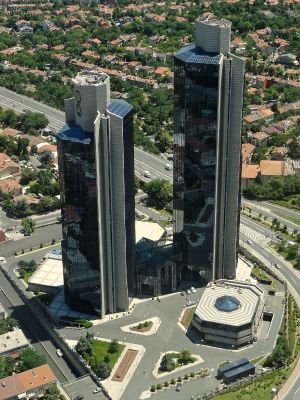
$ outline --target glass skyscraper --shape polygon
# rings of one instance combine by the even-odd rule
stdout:
[[[109,76],[98,72],[83,72],[73,79],[74,97],[65,101],[66,124],[58,134],[58,155],[61,191],[63,240],[62,246],[65,300],[72,309],[104,316],[105,314],[127,309],[130,293],[134,292],[136,285],[135,262],[135,226],[133,116],[132,106],[123,100],[111,100]]]
[[[241,133],[244,73],[244,61],[230,53],[230,43],[231,25],[230,21],[199,18],[195,24],[195,44],[185,46],[176,54],[174,62],[174,211],[174,241],[182,247],[184,264],[182,273],[184,279],[210,281],[214,279],[235,277],[237,256],[240,199]]]

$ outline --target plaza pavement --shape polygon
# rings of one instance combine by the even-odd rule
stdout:
[[[233,361],[243,357],[252,359],[272,351],[275,344],[283,313],[282,296],[273,296],[273,306],[274,316],[268,339],[262,339],[252,345],[241,350],[235,351],[211,347],[193,343],[178,326],[176,322],[187,299],[197,301],[205,288],[199,288],[195,294],[182,296],[178,293],[161,298],[160,303],[156,300],[148,300],[137,304],[131,314],[124,317],[115,318],[88,330],[96,335],[111,339],[115,338],[122,342],[134,343],[145,347],[145,355],[141,360],[135,372],[122,395],[122,400],[131,400],[139,399],[142,392],[150,388],[152,384],[162,383],[166,380],[170,380],[201,368],[212,368],[214,376],[218,363],[226,360]],[[166,378],[155,379],[152,372],[161,354],[167,351],[181,350],[185,348],[193,354],[199,355],[204,361],[198,368],[192,365],[182,373],[175,371]],[[187,400],[187,396],[208,392],[219,384],[213,377],[201,379],[201,385],[195,380],[185,382],[181,392],[176,393],[176,398]],[[144,336],[122,331],[121,327],[125,325],[134,324],[142,320],[146,320],[153,317],[161,318],[161,324],[156,334],[149,336]],[[64,332],[68,338],[78,339],[83,333],[74,329],[65,329]],[[174,397],[174,392],[171,388],[155,395],[159,399],[172,399],[171,392]]]

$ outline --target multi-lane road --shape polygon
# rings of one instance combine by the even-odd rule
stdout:
[[[11,108],[18,112],[30,111],[43,113],[48,118],[50,127],[58,131],[63,125],[65,120],[64,113],[61,111],[53,108],[28,97],[18,94],[3,87],[0,87],[0,106]],[[171,171],[166,170],[166,163],[173,165],[170,161],[166,161],[163,157],[159,157],[135,147],[135,171],[137,176],[143,177],[144,171],[149,171],[151,175],[151,178],[155,178],[171,180],[173,179],[172,169]]]

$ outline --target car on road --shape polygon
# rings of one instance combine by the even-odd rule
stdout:
[[[284,240],[282,236],[280,235],[276,235],[276,237],[275,235],[276,239],[280,240]]]
[[[275,268],[280,269],[282,268],[276,263],[274,265]]]
[[[0,263],[6,263],[6,259],[5,258],[1,256],[0,259]]]
[[[189,288],[186,288],[185,291],[186,294],[189,295],[191,294],[191,292]]]
[[[147,178],[151,178],[151,175],[149,171],[145,170],[143,173],[143,176]]]
[[[57,349],[56,352],[59,357],[63,357],[63,354],[61,350],[59,349]]]
[[[181,383],[177,383],[175,390],[178,392],[181,390],[182,384]]]
[[[172,168],[171,164],[167,163],[165,166],[165,169],[169,171],[169,170],[173,169]]]
[[[247,244],[252,245],[253,243],[249,238],[246,242]]]
[[[83,395],[79,395],[77,396],[72,400],[83,400],[84,398],[84,396]]]
[[[101,387],[98,387],[94,389],[93,392],[94,394],[99,393],[103,390],[102,389]]]
[[[196,293],[196,291],[195,287],[192,286],[191,285],[190,290],[192,293]]]

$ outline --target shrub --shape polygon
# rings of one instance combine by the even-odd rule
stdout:
[[[190,375],[191,378],[194,378],[195,377],[195,373],[193,372],[191,372]]]
[[[157,384],[156,388],[158,389],[156,390],[160,390],[164,387],[163,386],[160,382],[159,384]]]
[[[93,325],[94,324],[90,321],[85,321],[84,323],[84,327],[87,329],[92,327]]]
[[[51,245],[54,245],[56,243],[56,239],[53,238],[51,241]]]
[[[152,385],[150,389],[151,392],[155,392],[156,390],[156,385]]]
[[[138,324],[138,329],[142,329],[143,328],[143,324],[141,323]]]
[[[145,328],[149,327],[150,324],[149,321],[145,321],[143,325],[144,325]]]
[[[167,387],[169,386],[169,382],[165,381],[167,382],[164,382],[164,386]]]
[[[185,374],[184,379],[187,380],[189,379],[189,375],[187,374]]]
[[[103,360],[105,363],[109,363],[110,362],[110,358],[108,354],[106,354]]]
[[[176,382],[174,378],[172,379],[171,380],[171,384],[174,385],[175,385]]]
[[[43,243],[41,243],[39,247],[42,248],[44,247]]]
[[[119,344],[117,340],[118,339],[113,339],[111,342],[109,347],[108,350],[109,353],[115,353],[117,352],[119,348]]]
[[[177,380],[177,382],[182,382],[182,378],[180,377],[178,377]]]
[[[23,255],[25,251],[23,248],[21,252]]]

